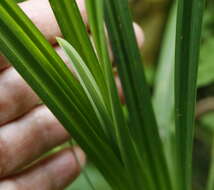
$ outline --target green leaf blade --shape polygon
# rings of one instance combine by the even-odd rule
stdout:
[[[119,69],[120,78],[121,78],[129,114],[130,124],[129,126],[138,150],[141,154],[142,159],[147,168],[144,168],[148,175],[143,176],[144,180],[148,182],[148,177],[156,181],[152,183],[148,183],[149,189],[170,189],[171,185],[170,181],[164,153],[157,126],[151,102],[150,94],[148,86],[146,82],[142,64],[141,63],[141,57],[138,49],[130,15],[127,1],[113,0],[109,1],[105,0],[106,17],[106,21],[116,62]],[[150,134],[154,134],[151,140]],[[164,172],[161,176],[162,170]]]
[[[192,154],[193,139],[194,125],[195,107],[196,93],[196,85],[199,53],[203,10],[204,4],[204,0],[189,0],[191,1],[180,0],[178,4],[177,29],[176,38],[175,79],[175,108],[176,112],[175,116],[176,122],[176,132],[177,160],[178,174],[177,174],[180,178],[180,189],[189,190],[191,187]]]

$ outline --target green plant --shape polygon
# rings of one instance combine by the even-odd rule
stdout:
[[[75,71],[76,79],[42,35],[13,1],[1,0],[0,5],[0,49],[22,76],[26,80],[63,125],[85,151],[90,159],[96,166],[113,189],[122,190],[138,189],[155,190],[178,189],[187,190],[191,189],[192,151],[194,124],[194,111],[196,95],[196,88],[197,70],[201,31],[203,7],[203,0],[179,0],[178,5],[175,62],[175,130],[174,135],[170,135],[169,141],[164,141],[159,131],[172,126],[162,126],[156,119],[152,104],[150,91],[146,81],[140,54],[137,45],[132,25],[132,21],[128,6],[128,0],[86,0],[86,4],[94,45],[92,45],[76,4],[75,0],[49,0],[59,24],[65,40],[58,38],[59,43],[67,55]],[[115,60],[123,87],[128,115],[124,114],[123,107],[120,102],[113,76],[110,60],[107,49],[104,25],[105,20]],[[171,152],[171,148],[166,148],[170,142],[176,153]],[[169,158],[170,152],[174,154],[172,164]]]

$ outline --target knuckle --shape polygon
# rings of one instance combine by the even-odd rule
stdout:
[[[32,118],[36,123],[35,124],[39,126],[44,126],[44,125],[48,127],[48,126],[52,126],[56,124],[57,124],[58,121],[57,120],[53,115],[48,109],[46,106],[43,105],[38,107],[33,111]]]
[[[43,139],[43,141],[49,141],[46,143],[48,147],[50,144],[49,140],[51,139],[51,135],[56,133],[56,126],[57,128],[59,124],[60,125],[58,121],[54,116],[48,109],[47,107],[43,105],[36,108],[33,112],[31,116],[32,122],[34,127],[32,127],[34,131],[35,134],[39,134],[37,135],[41,138],[39,139]]]

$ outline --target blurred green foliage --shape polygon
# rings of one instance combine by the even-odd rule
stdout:
[[[214,60],[214,56],[213,52],[214,48],[214,3],[211,1],[207,3],[207,9],[205,10],[204,17],[204,26],[203,30],[202,43],[200,59],[199,76],[198,80],[198,84],[200,87],[203,86],[207,85],[212,84],[214,80],[214,76],[212,71],[214,71],[214,63],[213,65]]]

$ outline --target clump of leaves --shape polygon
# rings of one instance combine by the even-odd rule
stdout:
[[[86,4],[94,45],[92,45],[82,19],[75,0],[49,0],[65,39],[58,38],[58,42],[64,50],[73,66],[76,78],[67,67],[38,30],[13,1],[1,0],[0,5],[0,49],[17,70],[30,85],[73,137],[84,150],[114,190],[127,190],[136,189],[157,190],[176,189],[189,190],[191,185],[191,162],[194,119],[194,111],[196,91],[197,66],[199,50],[203,7],[203,1],[189,0],[190,1],[180,0],[178,8],[175,80],[175,104],[176,132],[171,142],[175,142],[176,156],[175,164],[171,165],[166,157],[169,153],[165,148],[165,143],[161,138],[158,124],[153,110],[149,88],[146,81],[140,53],[138,49],[132,23],[131,15],[128,6],[128,0],[86,0]],[[117,91],[113,75],[108,51],[104,26],[105,21],[111,43],[114,56],[123,88],[128,115],[125,116]]]

